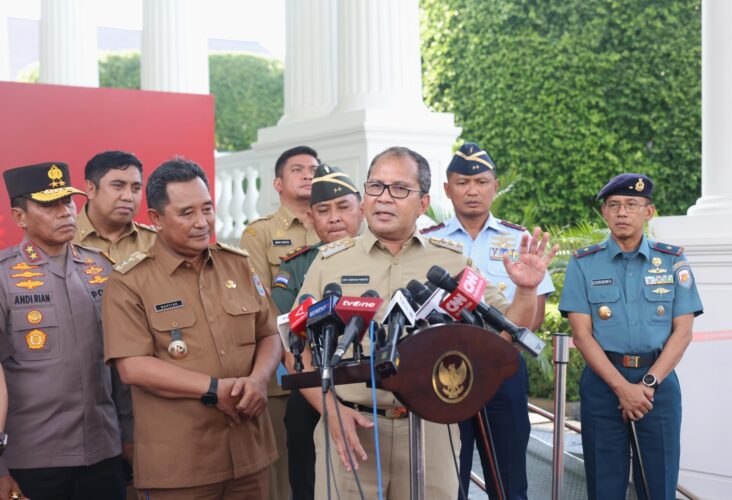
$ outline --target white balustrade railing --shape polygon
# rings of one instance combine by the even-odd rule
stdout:
[[[216,234],[219,241],[234,244],[238,244],[240,237],[248,222],[257,219],[260,215],[257,209],[257,203],[260,197],[258,185],[260,177],[259,171],[260,166],[253,149],[241,152],[218,154],[215,159],[215,190],[216,212]]]

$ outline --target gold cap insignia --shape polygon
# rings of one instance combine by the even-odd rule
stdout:
[[[49,169],[47,174],[50,180],[51,178],[51,183],[49,184],[50,188],[56,188],[65,186],[66,182],[62,180],[63,176],[62,170],[56,165],[52,165]]]
[[[25,335],[26,343],[29,349],[33,350],[37,350],[42,349],[45,345],[46,340],[48,336],[41,330],[37,329],[33,329]]]
[[[599,317],[603,320],[605,320],[610,319],[612,315],[612,311],[610,307],[605,305],[604,305],[600,307],[599,306],[598,313]]]
[[[444,402],[452,404],[461,402],[470,392],[473,382],[473,371],[472,366],[469,360],[463,353],[456,351],[449,351],[439,358],[435,364],[433,370],[432,381],[433,389],[438,398]]]
[[[639,192],[642,192],[645,186],[644,182],[643,181],[640,177],[635,185],[635,190]]]

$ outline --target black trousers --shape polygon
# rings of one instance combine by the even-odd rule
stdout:
[[[126,495],[124,478],[122,471],[121,457],[117,456],[89,466],[59,467],[28,469],[11,469],[10,474],[19,485],[23,494],[33,500],[124,500]]]
[[[298,390],[292,390],[288,400],[285,415],[285,423],[287,436],[289,481],[293,500],[314,500],[315,472],[315,455],[314,432],[321,415],[311,406]]]

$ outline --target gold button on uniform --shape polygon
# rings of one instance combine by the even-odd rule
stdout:
[[[605,320],[609,319],[612,315],[612,312],[609,306],[603,305],[598,309],[598,313],[601,319]]]

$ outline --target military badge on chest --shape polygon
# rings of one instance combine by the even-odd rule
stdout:
[[[514,262],[518,259],[519,253],[515,246],[516,239],[511,233],[499,233],[493,237],[490,242],[489,255],[491,260],[498,261],[502,260],[504,254],[508,256],[511,261]]]
[[[654,267],[647,270],[647,274],[644,278],[645,285],[657,287],[651,291],[660,295],[663,295],[670,292],[671,290],[662,286],[663,285],[674,285],[674,278],[673,274],[669,274],[667,269],[661,267],[663,263],[662,259],[659,257],[653,257],[650,262]]]

